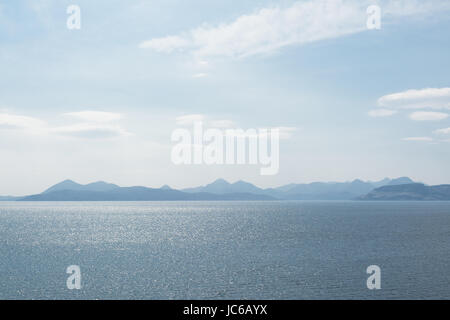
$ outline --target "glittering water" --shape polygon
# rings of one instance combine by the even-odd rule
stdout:
[[[450,202],[393,202],[389,203],[357,202],[196,202],[22,203],[0,202],[0,298],[15,299],[248,299],[348,299],[450,298]],[[82,273],[82,290],[68,290],[66,286],[66,268],[70,265],[79,265]],[[381,290],[368,290],[366,268],[374,264],[381,267]]]

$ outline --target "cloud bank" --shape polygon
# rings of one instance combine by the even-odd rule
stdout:
[[[414,112],[409,115],[409,116],[411,120],[420,121],[436,121],[443,120],[449,117],[447,113],[437,112],[417,111],[419,112]]]
[[[402,140],[406,141],[423,142],[430,142],[434,140],[430,137],[410,137],[402,139]]]
[[[95,111],[83,111],[79,112],[75,112],[67,113],[65,115],[73,117],[84,121],[93,122],[108,122],[120,120],[122,117],[122,115],[118,113],[105,112]]]
[[[85,121],[76,124],[52,127],[45,121],[35,118],[7,113],[0,113],[0,129],[9,130],[17,130],[25,132],[29,134],[38,135],[51,135],[92,139],[100,139],[127,136],[132,135],[119,125],[115,125],[110,123],[123,117],[120,114],[104,112],[90,111],[67,113],[65,114]]]
[[[450,109],[450,88],[445,87],[443,88],[436,88],[414,89],[404,91],[390,94],[380,97],[377,102],[379,109],[369,111],[369,115],[373,117],[386,117],[394,114],[401,110],[422,109],[422,110],[413,112],[408,115],[409,119],[415,121],[442,121],[448,119],[450,115],[446,112],[439,111],[429,111],[429,109],[436,110],[446,110]],[[433,139],[428,137],[408,137],[401,140],[408,141],[433,141]],[[446,134],[450,133],[450,128],[445,129],[439,129],[432,132],[435,134]]]
[[[450,88],[446,87],[447,88],[436,88],[414,89],[382,96],[378,100],[378,105],[385,108],[404,109],[450,109]]]

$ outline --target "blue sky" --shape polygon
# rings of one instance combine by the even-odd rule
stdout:
[[[354,0],[272,1],[179,0],[149,1],[20,0],[16,1],[0,1],[0,194],[24,194],[37,192],[67,177],[83,183],[101,180],[130,185],[187,187],[206,183],[220,177],[233,181],[243,179],[264,187],[295,182],[365,180],[377,180],[386,177],[406,176],[431,184],[450,183],[450,117],[450,58],[450,3],[446,1],[358,1]],[[286,129],[286,137],[280,142],[280,174],[260,177],[258,166],[175,166],[170,162],[171,132],[178,127],[177,117],[199,115],[209,122],[222,121],[239,128],[280,127]],[[382,13],[380,30],[366,30],[366,7],[373,4],[379,5]],[[81,30],[68,30],[66,8],[74,3],[81,8]]]

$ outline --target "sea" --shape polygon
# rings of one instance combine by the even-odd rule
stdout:
[[[281,201],[246,202],[0,202],[0,299],[286,299],[450,299],[450,202]],[[78,266],[79,289],[71,287],[68,280],[73,274],[69,266]],[[373,275],[370,266],[377,266],[378,288],[368,285],[368,278]]]

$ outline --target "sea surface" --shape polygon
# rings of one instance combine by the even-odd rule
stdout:
[[[344,202],[64,202],[42,202],[36,203],[0,202],[0,299],[450,299],[450,202]],[[69,290],[66,285],[67,278],[66,267],[77,264],[81,271],[81,290]],[[381,268],[381,290],[368,290],[366,283],[368,276],[366,270],[372,264]]]

